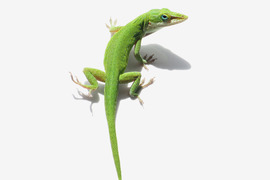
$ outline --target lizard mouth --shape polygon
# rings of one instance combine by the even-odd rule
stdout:
[[[170,25],[172,25],[180,23],[188,19],[188,16],[184,15],[180,15],[182,16],[173,16],[172,15],[171,20],[169,24]]]

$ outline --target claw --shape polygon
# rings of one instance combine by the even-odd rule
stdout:
[[[109,23],[110,21],[110,25],[112,25],[112,19],[110,17]]]
[[[76,80],[75,82],[74,77],[72,73],[70,72],[69,71],[71,78],[71,80],[76,84],[80,83],[79,82],[77,76],[75,76]]]
[[[142,86],[143,86],[144,82],[145,84],[145,79],[144,77],[139,85]]]
[[[145,104],[144,103],[142,99],[138,96],[139,97],[137,97],[141,105]]]

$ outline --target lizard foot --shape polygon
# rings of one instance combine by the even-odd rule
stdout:
[[[114,23],[110,17],[109,24],[110,25],[106,24],[105,24],[107,28],[108,28],[110,33],[111,33],[111,38],[118,30],[119,32],[119,28],[116,27],[117,21],[118,20],[114,20]]]
[[[145,84],[145,79],[146,78],[142,79],[141,83],[139,84],[140,88],[141,91],[143,89],[154,83],[154,78],[150,79],[148,83]],[[139,101],[142,106],[144,103],[142,99],[138,96],[137,97],[137,98]]]
[[[157,58],[153,58],[154,54],[152,54],[152,55],[148,57],[147,54],[144,56],[144,60],[145,59],[147,63],[145,64],[150,64],[154,62],[156,59],[157,61]]]
[[[150,64],[154,62],[156,59],[157,61],[157,58],[153,58],[154,54],[152,54],[152,55],[148,57],[147,54],[143,57],[144,62],[143,65],[143,67],[147,70],[149,70],[146,65],[146,64]]]
[[[82,84],[78,79],[76,75],[74,80],[74,77],[71,72],[69,72],[71,77],[71,79],[74,83],[79,85],[80,86],[89,90],[89,93],[87,95],[82,93],[81,94],[88,97],[92,97],[92,93],[91,95],[92,89],[88,87],[87,86]]]
[[[140,84],[140,85],[142,88],[143,89],[154,83],[154,79],[156,78],[151,78],[148,83],[145,84],[145,79],[143,79],[141,83]]]
[[[114,23],[110,17],[109,24],[111,25],[105,24],[106,26],[109,30],[113,29],[116,25],[117,23],[117,19],[114,20]]]
[[[91,93],[92,89],[91,91],[90,89],[88,94],[86,94],[80,91],[78,91],[79,95],[82,97],[90,98],[93,97]]]

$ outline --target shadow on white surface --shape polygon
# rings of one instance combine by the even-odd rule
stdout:
[[[175,54],[171,51],[157,44],[152,44],[144,46],[143,45],[142,53],[145,52],[145,54],[154,54],[154,57],[158,59],[151,65],[161,69],[176,70],[187,70],[191,68],[191,65],[184,59]]]
[[[154,54],[153,58],[157,58],[154,62],[150,64],[150,66],[154,66],[161,69],[174,70],[187,70],[191,68],[191,65],[184,59],[175,54],[171,51],[170,50],[165,48],[160,45],[156,44],[151,44],[142,46],[140,53],[143,56],[147,55],[149,56],[153,54]],[[126,71],[141,71],[142,67],[139,62],[135,59],[134,55],[134,51],[132,50],[129,57],[129,63],[127,68]]]
[[[149,56],[153,54],[155,54],[153,58],[157,58],[157,60],[146,66],[154,66],[161,69],[174,70],[187,70],[191,68],[191,66],[187,61],[175,54],[169,50],[157,44],[152,44],[148,45],[142,46],[140,54],[145,57],[146,53]],[[92,108],[94,103],[98,103],[100,101],[100,97],[99,94],[102,94],[104,97],[104,83],[99,82],[99,86],[97,90],[92,92],[92,97],[90,97],[82,91],[78,90],[78,94],[80,98],[76,97],[73,93],[74,100],[86,100],[91,102],[90,109],[91,113],[93,114]],[[143,67],[135,58],[133,54],[134,54],[134,50],[133,49],[130,53],[128,65],[126,69],[126,72],[136,71],[141,72]],[[117,106],[118,106],[121,100],[128,98],[130,98],[129,93],[129,89],[127,84],[120,84],[119,87],[119,92]],[[85,84],[90,84],[86,80]]]

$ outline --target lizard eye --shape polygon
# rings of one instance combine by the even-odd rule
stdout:
[[[162,20],[165,21],[168,19],[168,16],[163,14],[161,17]]]

